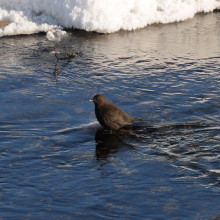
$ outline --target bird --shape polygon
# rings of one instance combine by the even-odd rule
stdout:
[[[143,121],[142,119],[138,118],[134,118],[125,113],[125,112],[116,106],[112,104],[111,104],[106,100],[104,96],[100,94],[96,94],[93,98],[94,99],[88,100],[94,102],[95,106],[95,111],[96,117],[99,123],[104,127],[110,130],[115,131],[116,131],[126,125],[130,125],[135,121]]]

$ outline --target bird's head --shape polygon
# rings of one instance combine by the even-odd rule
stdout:
[[[95,105],[96,104],[99,105],[105,102],[107,102],[105,98],[103,98],[105,97],[100,94],[97,94],[93,97],[94,98],[88,101],[93,101]]]

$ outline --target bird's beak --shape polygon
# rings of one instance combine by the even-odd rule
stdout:
[[[93,99],[89,100],[87,101],[93,102]]]

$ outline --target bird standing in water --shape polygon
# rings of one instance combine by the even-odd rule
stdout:
[[[92,100],[88,100],[90,101],[93,101],[95,105],[95,111],[96,117],[100,124],[105,127],[111,130],[115,131],[126,125],[129,125],[133,123],[131,122],[138,121],[143,121],[142,119],[138,118],[133,118],[126,114],[126,113],[116,106],[112,104],[108,103],[104,96],[100,95],[102,94],[98,94],[94,96]]]

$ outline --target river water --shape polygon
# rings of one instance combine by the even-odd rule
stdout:
[[[121,31],[111,34],[100,34],[77,30],[68,32],[61,41],[48,41],[44,34],[23,35],[0,38],[0,164],[0,219],[213,219],[220,219],[220,143],[220,92],[219,88],[220,82],[220,13],[201,14],[189,20],[165,25],[157,24],[133,31]],[[119,134],[103,132],[95,117],[94,104],[87,101],[98,93],[103,94],[109,102],[113,103],[134,117],[141,117],[144,121],[125,128]],[[69,58],[65,55],[53,55],[54,48],[59,52],[76,53],[77,57]]]

